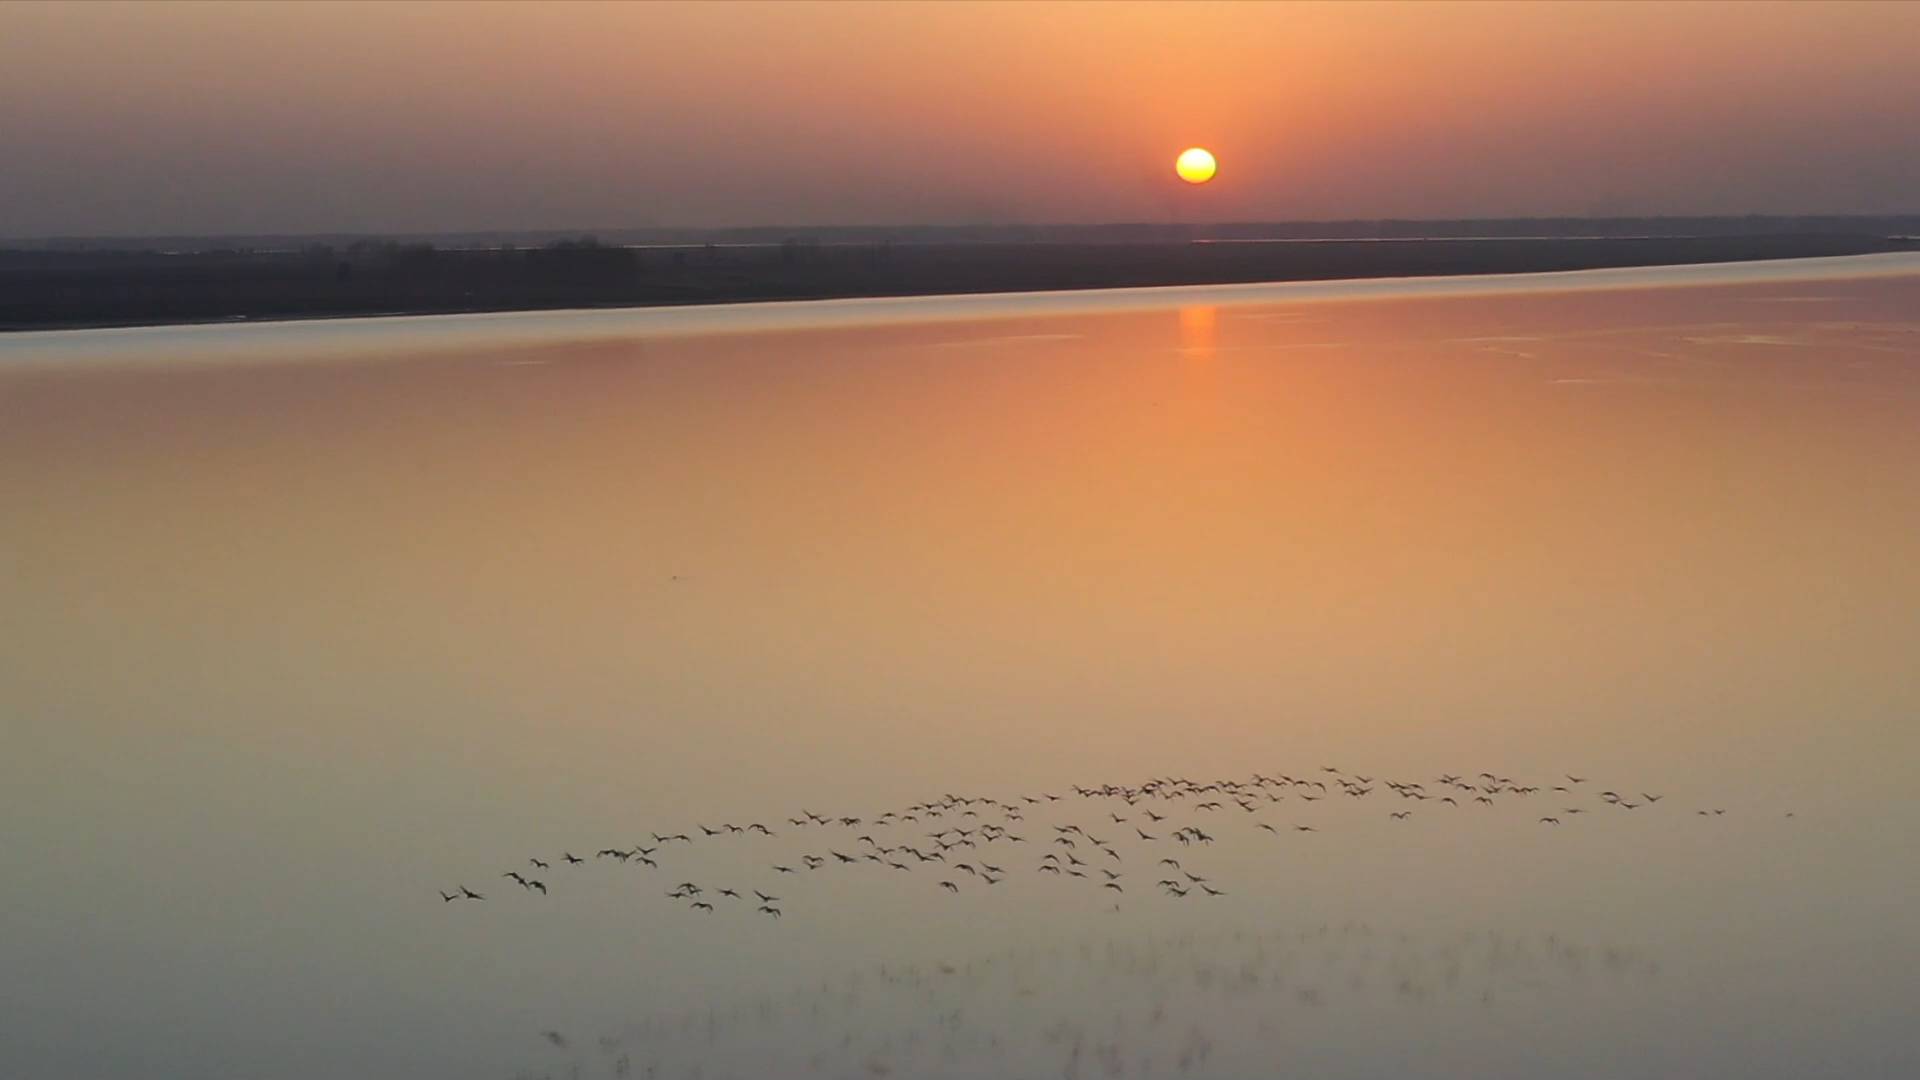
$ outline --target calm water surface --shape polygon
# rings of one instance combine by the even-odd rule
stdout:
[[[1920,257],[1896,257],[1471,282],[1290,286],[16,335],[0,346],[0,1074],[24,1077],[982,1076],[1905,1077],[1920,1074],[1915,768],[1920,744]],[[1183,779],[1128,801],[1073,790]],[[985,823],[941,865],[909,856]],[[1037,869],[1071,852],[1086,879]],[[643,846],[661,866],[594,855]]]

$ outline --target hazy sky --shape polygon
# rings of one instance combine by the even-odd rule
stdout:
[[[1120,5],[0,4],[0,235],[935,222],[1134,221],[1597,214],[1920,212],[1920,5]],[[1206,189],[1187,189],[1170,174],[1175,152],[1197,142],[1220,155],[1221,177]]]

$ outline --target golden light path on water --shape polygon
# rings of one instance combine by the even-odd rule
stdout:
[[[1315,1076],[1907,1076],[1920,1067],[1907,1004],[1920,997],[1910,858],[1920,596],[1920,258],[1888,257],[1498,279],[1265,286],[30,334],[0,337],[0,854],[0,1045],[18,1076],[661,1075],[1249,1075],[1285,1064]]]

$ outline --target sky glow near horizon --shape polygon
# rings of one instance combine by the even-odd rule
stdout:
[[[0,236],[752,225],[1252,220],[1322,218],[1913,212],[1920,169],[1920,66],[1910,62],[1920,5],[1565,5],[631,5],[0,4]],[[1167,163],[1188,145],[1207,146],[1234,167],[1203,188],[1179,183]]]

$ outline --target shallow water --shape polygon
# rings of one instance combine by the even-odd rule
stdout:
[[[1462,281],[1308,285],[16,335],[0,343],[0,874],[0,1073],[30,1077],[1257,1075],[1283,1067],[1311,1076],[1910,1076],[1920,1072],[1920,935],[1911,769],[1920,748],[1920,257]],[[985,822],[1018,834],[918,862],[932,831]],[[1119,891],[1036,868],[1068,851],[1121,874]],[[1225,791],[1166,784],[1128,800],[1073,790],[1170,778],[1245,781]],[[1225,894],[1174,896],[1153,882],[1190,871]],[[962,859],[1003,867],[997,886],[951,868]],[[596,851],[653,848],[658,870]],[[715,912],[664,895],[691,880]],[[804,809],[861,823],[789,825]]]

